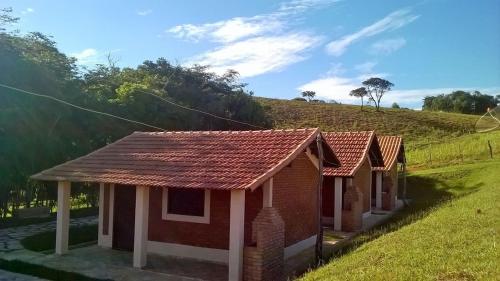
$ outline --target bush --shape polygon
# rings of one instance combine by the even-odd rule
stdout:
[[[298,97],[295,98],[291,100],[297,101],[301,101],[305,102],[308,101],[304,98]]]
[[[55,247],[55,243],[56,231],[47,231],[30,236],[23,239],[21,241],[22,246],[28,250],[35,251],[42,251],[53,250]],[[74,227],[70,228],[69,233],[69,245],[74,245],[98,240],[97,239],[98,230],[97,225],[86,225],[88,226]]]

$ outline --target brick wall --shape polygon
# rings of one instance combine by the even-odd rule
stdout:
[[[382,204],[382,208],[385,210],[393,210],[395,207],[398,185],[397,164],[392,169],[386,173],[384,173],[382,191],[383,189]]]
[[[271,207],[267,207],[262,209],[252,223],[252,243],[256,246],[246,246],[244,250],[244,281],[256,281],[267,280],[271,281],[284,279],[283,269],[284,267],[284,223],[277,210]]]
[[[230,203],[230,191],[219,191],[211,190],[210,219],[210,224],[206,224],[163,220],[161,215],[162,193],[162,188],[151,188],[150,193],[149,226],[148,235],[148,239],[153,241],[182,244],[187,245],[220,249],[229,249],[229,225]]]
[[[303,152],[287,167],[274,176],[273,199],[273,204],[279,212],[285,223],[285,245],[288,246],[308,238],[316,234],[317,230],[317,189],[318,171]],[[148,239],[154,241],[228,250],[229,242],[230,191],[211,190],[210,219],[210,224],[162,220],[161,212],[162,196],[162,188],[151,188],[150,194],[149,227]],[[262,207],[262,188],[260,187],[253,191],[247,191],[245,195],[245,245],[251,245],[252,222]]]
[[[357,186],[346,186],[346,192],[344,195],[344,208],[342,212],[342,231],[352,232],[353,231],[359,231],[362,227],[363,199],[363,194]]]
[[[371,210],[371,192],[372,178],[371,180],[372,174],[371,167],[368,159],[365,160],[354,176],[353,181],[353,185],[357,186],[363,195],[363,212],[367,212]]]
[[[285,168],[274,176],[273,199],[273,207],[276,207],[285,224],[285,247],[289,246],[317,234],[318,213],[317,212],[317,185],[319,176],[316,168],[305,154],[301,153],[292,163],[290,166]]]
[[[263,206],[263,190],[261,186],[253,191],[248,190],[245,194],[245,225],[244,240],[245,245],[249,245],[252,244],[252,223],[258,214],[261,210]]]

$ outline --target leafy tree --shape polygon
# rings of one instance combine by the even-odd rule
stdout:
[[[0,32],[4,31],[6,30],[5,26],[18,22],[19,18],[17,17],[13,17],[11,13],[13,11],[11,7],[7,7],[9,8],[1,8],[0,11]]]
[[[237,71],[229,71],[223,75],[216,75],[201,65],[189,68],[171,64],[162,58],[155,61],[146,61],[135,68],[119,68],[112,61],[89,70],[77,68],[76,60],[60,52],[52,38],[37,32],[22,35],[0,31],[0,69],[9,71],[0,71],[0,83],[53,97],[88,108],[128,118],[171,130],[230,130],[249,129],[249,126],[215,118],[169,104],[164,99],[186,107],[199,109],[212,114],[268,128],[271,122],[261,106],[254,100],[253,93],[246,90],[245,84],[239,83]],[[40,171],[90,152],[132,132],[149,129],[138,125],[78,110],[53,101],[28,95],[12,90],[0,87],[0,216],[7,216],[13,209],[34,204],[54,205],[57,194],[53,183],[29,181],[29,176]],[[82,184],[74,184],[72,190],[72,197],[84,194],[85,204],[94,205],[96,188],[88,188]],[[2,15],[7,14],[3,9],[0,13],[0,29],[10,20]]]
[[[400,107],[398,103],[394,102],[391,107],[395,109],[399,109]]]
[[[361,99],[361,110],[363,110],[364,98],[364,97],[368,95],[367,91],[365,87],[362,87],[355,89],[351,91],[349,95],[352,96],[356,97]]]
[[[377,111],[379,111],[380,107],[380,101],[383,96],[386,92],[391,90],[394,85],[394,84],[384,79],[378,78],[371,78],[361,83],[365,86],[365,87],[369,97],[371,101],[373,101],[375,105]]]
[[[316,92],[312,91],[304,91],[303,90],[302,95],[305,99],[306,97],[308,101],[311,102],[311,100],[313,100],[316,95]]]
[[[423,110],[438,111],[452,112],[468,114],[482,114],[489,108],[495,107],[498,101],[494,96],[481,94],[479,91],[469,92],[458,90],[448,94],[442,94],[435,96],[428,96],[424,98]]]

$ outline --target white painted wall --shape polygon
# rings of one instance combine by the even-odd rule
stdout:
[[[172,256],[195,259],[200,260],[213,262],[225,264],[228,264],[229,260],[229,250],[216,249],[186,245],[153,241],[147,241],[147,252],[159,255],[168,256]]]
[[[242,280],[243,270],[243,261],[244,239],[244,222],[245,200],[245,190],[231,190],[230,215],[229,255],[228,274],[228,280],[233,281],[237,281]]]
[[[263,207],[272,207],[273,193],[273,178],[271,177],[270,179],[266,181],[263,185]]]
[[[134,244],[133,261],[133,266],[137,268],[141,268],[145,266],[147,262],[147,246],[148,228],[149,206],[149,187],[145,186],[136,186],[136,194],[135,217]]]
[[[335,177],[334,194],[335,198],[334,207],[334,230],[337,231],[341,231],[342,219],[342,202],[343,198],[342,193],[342,178],[340,177]]]
[[[69,230],[70,208],[70,201],[71,183],[66,181],[59,181],[58,184],[58,189],[57,212],[56,233],[55,254],[61,255],[67,253],[68,249]]]
[[[104,188],[106,188],[105,184],[101,182],[100,186],[99,201],[99,214],[98,241],[98,245],[105,248],[112,248],[113,229],[113,225],[114,203],[114,184],[110,184],[108,188],[110,189],[109,196],[108,225],[108,235],[104,235],[102,230],[104,225],[103,221],[104,215]]]
[[[376,203],[376,209],[381,209],[382,207],[382,172],[378,171],[376,173]]]

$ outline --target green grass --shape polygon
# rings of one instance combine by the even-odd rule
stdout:
[[[42,278],[49,280],[62,281],[105,281],[110,279],[98,279],[87,277],[83,275],[76,273],[58,270],[41,265],[37,265],[28,263],[21,261],[15,260],[9,261],[0,259],[0,268],[8,271],[34,276]]]
[[[56,220],[57,212],[55,212],[50,214],[50,216],[45,218],[29,218],[21,219],[13,217],[4,218],[0,218],[0,229],[27,225],[41,223]],[[96,207],[86,208],[76,209],[70,210],[70,218],[78,218],[90,216],[94,216],[98,215],[98,208]]]
[[[20,241],[23,247],[29,250],[38,252],[43,251],[54,250],[55,246],[56,231],[47,231],[30,236],[25,238]],[[88,242],[97,241],[97,233],[98,235],[97,225],[86,225],[88,226],[75,227],[71,227],[69,231],[69,245],[74,245]]]
[[[451,166],[415,172],[408,179],[408,193],[413,200],[411,205],[388,222],[355,238],[353,243],[338,253],[324,266],[305,275],[301,280],[498,280],[500,259],[500,252],[496,243],[500,226],[499,189],[500,160],[493,160],[469,164]]]
[[[313,103],[275,99],[257,98],[260,103],[265,107],[266,111],[272,119],[274,128],[286,128],[319,127],[325,131],[375,130],[380,134],[396,134],[405,137],[405,142],[418,143],[429,140],[439,140],[443,137],[453,137],[474,132],[474,126],[478,116],[461,114],[410,110],[404,109],[395,109],[383,108],[381,112],[376,112],[374,108],[369,107],[361,111],[359,106]]]
[[[492,148],[493,157],[500,158],[500,130],[487,133],[483,133],[469,134],[454,138],[444,138],[439,141],[433,141],[428,144],[412,145],[406,145],[406,154],[408,162],[411,166],[436,166],[454,164],[487,159],[491,158],[488,145],[488,140]]]

